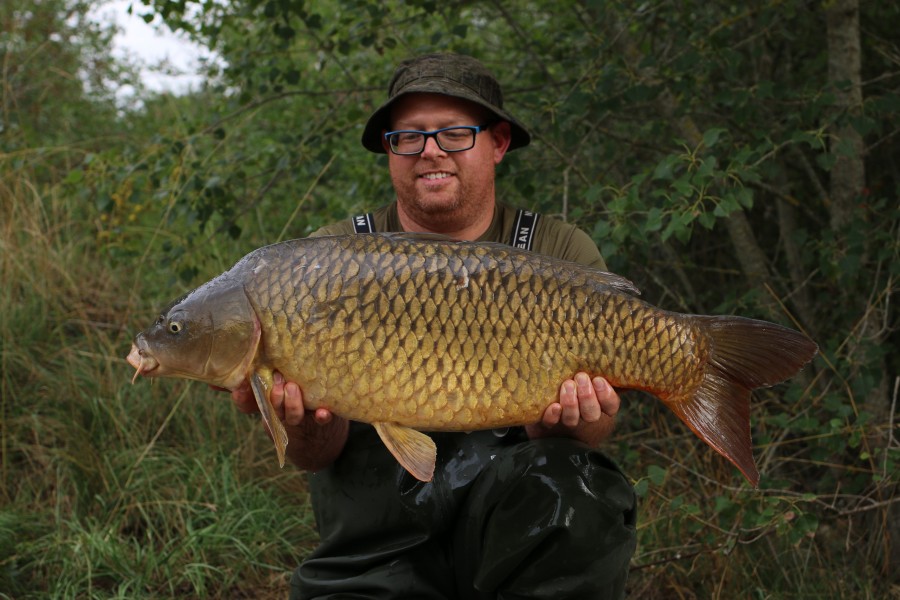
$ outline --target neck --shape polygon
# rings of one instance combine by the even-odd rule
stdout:
[[[469,218],[447,215],[433,217],[429,215],[416,215],[405,209],[402,202],[398,202],[397,207],[399,220],[404,231],[411,232],[425,232],[442,234],[457,240],[474,241],[487,231],[493,219],[495,208],[495,202],[492,197],[477,214]]]

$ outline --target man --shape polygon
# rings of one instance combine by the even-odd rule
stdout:
[[[620,400],[607,381],[580,373],[562,384],[558,401],[547,408],[541,422],[514,430],[432,434],[439,450],[434,479],[426,484],[413,478],[390,456],[371,426],[346,421],[321,408],[307,415],[302,402],[302,382],[285,382],[277,376],[271,399],[289,431],[288,457],[299,467],[311,471],[309,484],[322,542],[292,578],[292,598],[622,598],[629,561],[635,547],[635,497],[628,481],[608,458],[594,449],[611,431]],[[464,240],[511,242],[518,213],[496,201],[494,173],[506,152],[529,144],[530,134],[504,109],[499,83],[477,60],[455,54],[426,55],[400,64],[389,86],[389,100],[370,117],[361,140],[368,150],[387,154],[397,201],[358,221],[370,230],[432,232]],[[588,235],[558,220],[539,218],[522,236],[532,235],[533,251],[603,268],[605,264]],[[351,220],[328,226],[313,235],[353,234]],[[240,410],[254,412],[257,404],[245,389],[233,393]]]

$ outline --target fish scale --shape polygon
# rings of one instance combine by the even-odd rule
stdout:
[[[137,336],[128,360],[144,375],[190,377],[232,389],[249,379],[283,464],[287,436],[268,399],[274,370],[301,384],[307,410],[323,407],[340,416],[373,424],[389,449],[412,474],[427,481],[434,467],[434,443],[419,431],[462,431],[536,423],[558,396],[560,383],[581,371],[604,377],[616,387],[646,390],[658,396],[703,440],[734,463],[755,486],[759,476],[752,458],[749,425],[749,390],[785,380],[815,355],[816,345],[802,334],[771,323],[729,316],[686,315],[661,310],[635,297],[636,287],[617,275],[502,245],[456,242],[425,234],[365,234],[290,241],[262,248],[247,255],[229,271],[175,302],[154,326]]]

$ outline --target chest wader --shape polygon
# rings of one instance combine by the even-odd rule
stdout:
[[[402,599],[416,600],[611,599],[624,597],[629,562],[636,545],[636,501],[632,486],[616,465],[602,453],[572,439],[556,438],[529,441],[523,429],[431,434],[437,446],[437,461],[433,481],[426,483],[411,477],[393,458],[371,426],[352,422],[346,447],[334,465],[308,477],[321,544],[292,575],[291,599]],[[539,215],[519,210],[509,244],[530,249]],[[371,215],[352,218],[356,232],[375,231]]]

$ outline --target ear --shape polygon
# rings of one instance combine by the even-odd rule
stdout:
[[[388,142],[384,134],[387,133],[387,130],[382,130],[380,138],[381,138],[381,143],[383,148],[387,154],[391,154]]]
[[[506,121],[501,121],[491,126],[490,131],[494,144],[494,161],[495,165],[500,163],[505,155],[511,142],[511,131],[510,124]]]

